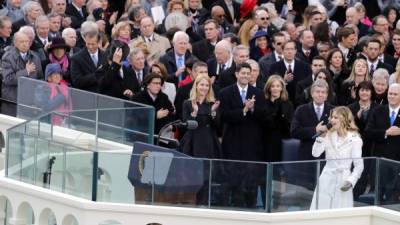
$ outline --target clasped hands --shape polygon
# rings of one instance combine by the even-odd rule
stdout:
[[[251,99],[247,99],[244,104],[243,112],[246,113],[251,110],[254,110],[254,106],[256,99],[255,100],[255,95],[253,95]]]
[[[385,135],[386,136],[399,136],[400,134],[400,128],[397,126],[391,126],[390,128],[386,130]]]
[[[345,192],[349,190],[351,187],[352,189],[352,185],[349,181],[345,181],[345,182],[341,188],[340,187],[341,191]]]

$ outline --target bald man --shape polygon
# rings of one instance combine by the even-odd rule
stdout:
[[[368,34],[369,27],[366,25],[360,22],[360,19],[358,15],[357,11],[355,7],[349,7],[346,11],[346,24],[352,24],[356,26],[359,30],[358,36],[360,37],[364,36]]]
[[[2,89],[2,98],[7,100],[11,102],[16,102],[17,98],[18,78],[21,77],[38,78],[42,78],[43,74],[40,60],[38,56],[33,51],[29,50],[30,46],[30,40],[28,36],[24,33],[20,31],[14,34],[14,47],[4,53],[1,65],[3,78]],[[2,104],[2,113],[7,115],[16,116],[16,105],[4,102]],[[31,94],[28,90],[26,94]]]
[[[219,39],[223,39],[222,38],[225,33],[236,33],[236,30],[233,25],[228,22],[225,18],[225,14],[226,15],[224,10],[221,6],[217,5],[216,5],[212,7],[211,12],[211,18],[217,21],[220,26],[219,31]]]

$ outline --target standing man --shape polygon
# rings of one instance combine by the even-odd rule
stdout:
[[[245,62],[249,59],[249,48],[243,45],[239,45],[233,48],[233,64],[231,65],[232,69],[231,70],[227,70],[224,72],[220,74],[220,78],[219,79],[218,84],[221,89],[237,82],[237,78],[236,73],[233,73],[233,71],[236,71],[235,66],[241,64]]]
[[[263,109],[265,106],[265,99],[261,90],[249,85],[249,81],[251,74],[251,66],[247,63],[237,64],[235,73],[237,82],[221,90],[220,95],[220,104],[221,120],[224,126],[222,141],[223,158],[234,160],[259,161],[263,159],[263,130],[261,121],[263,118]],[[226,199],[232,198],[230,204],[238,207],[251,208],[256,207],[257,189],[263,176],[263,169],[257,165],[242,163],[244,164],[233,163],[228,165],[226,169],[232,172],[227,172],[230,179],[229,184],[226,188],[225,194],[227,194]]]
[[[373,111],[368,122],[365,132],[366,137],[371,139],[375,142],[374,155],[378,157],[383,157],[398,161],[400,160],[400,153],[399,149],[400,143],[400,119],[399,115],[400,103],[400,84],[394,83],[389,87],[388,94],[388,105],[380,105]],[[389,166],[392,164],[382,163],[380,169],[382,189],[380,197],[380,201],[385,204],[393,204],[398,201],[398,176],[399,172],[397,167]]]
[[[72,0],[71,4],[68,4],[65,13],[66,14],[71,17],[71,27],[76,29],[80,28],[81,24],[85,21],[88,15],[85,4],[85,0]]]
[[[313,32],[310,30],[303,30],[300,34],[299,36],[301,49],[296,53],[296,58],[301,61],[307,64],[311,64],[311,62],[314,57],[314,56],[318,55],[318,51],[317,50],[314,46],[315,41]]]
[[[199,41],[193,44],[192,48],[193,50],[193,54],[199,59],[204,62],[205,62],[213,56],[215,48],[215,46],[217,43],[219,35],[219,24],[214,20],[210,19],[206,21],[205,22],[203,26],[204,26],[205,39]]]
[[[100,38],[97,32],[90,32],[85,34],[84,39],[87,46],[71,58],[71,73],[72,87],[93,92],[97,92],[98,83],[97,82],[96,73],[101,72],[100,69],[107,61],[105,53],[99,49],[99,44]]]
[[[296,43],[293,41],[287,41],[283,46],[283,60],[282,60],[271,65],[270,74],[268,75],[277,74],[282,76],[287,85],[286,87],[291,101],[295,103],[295,96],[296,86],[298,82],[304,79],[312,73],[310,66],[296,59],[295,60],[296,51],[297,51],[296,47]]]
[[[213,82],[218,81],[222,74],[222,73],[226,73],[233,74],[235,69],[233,62],[232,49],[232,45],[229,41],[224,39],[220,41],[216,44],[214,52],[215,56],[207,61],[208,71],[211,78]]]
[[[278,32],[272,36],[272,46],[274,50],[273,52],[265,56],[264,56],[259,60],[260,70],[261,77],[263,82],[266,83],[268,77],[266,76],[271,73],[269,73],[271,65],[276,62],[283,60],[283,45],[286,41],[284,33]]]
[[[379,57],[381,46],[381,42],[377,39],[372,39],[368,42],[366,51],[367,55],[366,60],[367,60],[370,78],[372,79],[372,74],[379,68],[381,68],[386,69],[391,75],[394,71],[394,70],[392,66],[388,64],[381,62],[378,57]]]
[[[21,32],[17,32],[14,36],[14,45],[11,49],[4,53],[1,65],[3,78],[2,89],[2,98],[10,102],[16,103],[17,101],[18,78],[20,77],[43,78],[43,74],[40,60],[38,56],[33,51],[29,50],[30,44],[30,39],[25,33]],[[16,104],[6,102],[2,102],[2,113],[8,115],[12,116],[16,116]]]

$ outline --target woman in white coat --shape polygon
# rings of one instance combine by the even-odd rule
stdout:
[[[314,193],[310,209],[312,210],[319,209],[327,209],[338,208],[353,207],[353,188],[363,172],[362,147],[362,140],[359,134],[351,112],[346,106],[340,106],[333,109],[331,114],[330,121],[332,128],[325,134],[317,138],[313,146],[312,153],[313,157],[318,157],[325,152],[326,160],[326,164],[319,178],[318,185]],[[351,170],[353,164],[354,168]]]

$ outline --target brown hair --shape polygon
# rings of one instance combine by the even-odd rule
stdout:
[[[270,99],[271,97],[270,89],[271,89],[273,83],[276,81],[280,82],[281,86],[282,86],[282,90],[280,95],[280,99],[284,101],[287,101],[288,99],[288,93],[285,86],[285,83],[282,77],[278,75],[271,75],[267,81],[264,87],[264,94],[266,99]]]

